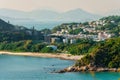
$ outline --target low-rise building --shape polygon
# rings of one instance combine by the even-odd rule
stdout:
[[[111,38],[111,34],[109,34],[105,32],[102,32],[98,33],[98,40],[101,41],[105,40],[106,39]]]
[[[52,38],[51,39],[51,43],[59,43],[60,42],[60,38],[54,37]]]
[[[75,44],[76,43],[76,39],[71,39],[70,42],[71,44]]]
[[[68,43],[68,38],[64,38],[66,39],[63,39],[63,43]]]

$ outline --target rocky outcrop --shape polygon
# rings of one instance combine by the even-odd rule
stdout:
[[[56,73],[60,73],[71,72],[120,72],[120,68],[106,68],[93,66],[92,67],[88,65],[89,66],[84,66],[80,67],[76,66],[78,67],[74,66],[72,66],[59,71]]]

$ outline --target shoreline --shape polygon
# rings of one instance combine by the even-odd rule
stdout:
[[[71,66],[69,67],[68,67],[64,69],[57,72],[55,73],[59,73],[72,72],[120,72],[120,68],[114,68],[100,67],[95,67],[81,66],[82,67],[76,66]]]
[[[4,51],[0,51],[0,55],[6,55],[21,56],[36,57],[51,58],[56,58],[66,60],[74,60],[75,61],[81,59],[83,57],[85,56],[83,55],[77,56],[79,55],[75,56],[70,54],[60,53],[53,53],[55,54],[51,53],[43,53],[29,52],[14,52]],[[69,67],[68,67],[62,70],[55,72],[58,73],[73,72],[120,72],[120,68],[106,68],[98,67],[100,68],[95,67],[91,67],[85,66],[79,67],[71,66]]]
[[[8,55],[21,56],[26,56],[37,57],[50,58],[57,58],[67,60],[75,60],[75,61],[80,59],[84,56],[82,55],[75,55],[75,56],[70,54],[60,53],[44,53],[30,52],[14,52],[4,51],[0,51],[0,55],[4,54],[2,55]]]

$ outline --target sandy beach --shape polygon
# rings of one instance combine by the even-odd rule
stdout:
[[[78,56],[79,55],[75,56],[70,54],[58,53],[53,53],[55,54],[49,53],[40,53],[26,52],[10,52],[4,51],[0,51],[1,56],[2,54],[6,55],[10,55],[21,56],[27,56],[40,57],[53,58],[57,58],[69,60],[78,60],[82,58],[83,56],[82,55]]]

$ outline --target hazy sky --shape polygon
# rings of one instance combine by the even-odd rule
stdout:
[[[50,9],[48,8],[55,10],[62,12],[62,11],[66,11],[77,8],[80,8],[89,12],[96,13],[104,13],[111,10],[116,9],[120,9],[120,0],[0,0],[0,8],[5,8],[14,9],[28,11],[36,9],[40,9],[44,8],[45,10],[45,8]]]

